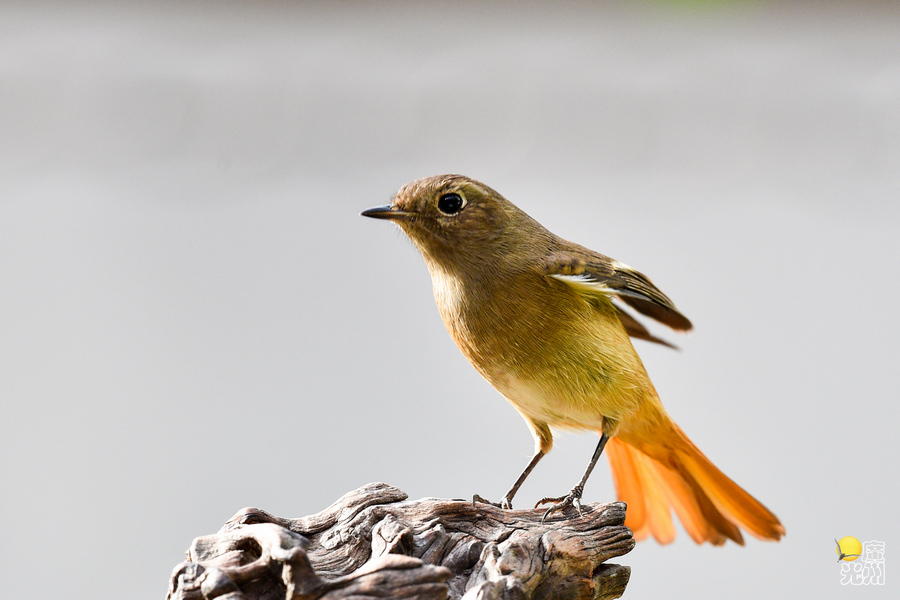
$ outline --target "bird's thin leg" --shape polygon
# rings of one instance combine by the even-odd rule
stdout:
[[[521,486],[540,460],[547,453],[542,450],[538,449],[524,470],[499,504],[487,500],[476,494],[473,498],[473,502],[479,502],[493,505],[505,509],[512,509],[512,501],[515,495]]]
[[[540,460],[546,453],[542,450],[538,450],[531,459],[529,463],[520,475],[516,481],[504,497],[501,503],[504,508],[512,509],[512,501],[515,495],[527,477],[532,471]]]
[[[581,509],[580,500],[583,493],[583,489],[600,456],[609,438],[605,433],[602,434],[599,442],[580,482],[565,496],[553,498],[544,498],[535,505],[535,509],[542,504],[553,503],[546,511],[542,517],[542,521],[553,512],[562,510],[569,506],[574,506],[581,515]]]

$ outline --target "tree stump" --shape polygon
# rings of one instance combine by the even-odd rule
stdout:
[[[553,514],[542,524],[543,510],[506,510],[465,500],[425,499],[408,502],[406,493],[385,483],[371,483],[347,494],[319,514],[293,519],[278,518],[254,507],[240,510],[217,534],[196,538],[187,553],[187,561],[174,568],[166,600],[338,600],[372,598],[473,599],[575,598],[611,599],[621,597],[629,579],[630,567],[604,562],[628,552],[635,546],[631,531],[624,526],[625,506],[622,502],[583,505],[580,517],[574,510]]]

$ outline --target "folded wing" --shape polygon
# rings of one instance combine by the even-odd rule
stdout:
[[[551,255],[544,264],[544,274],[563,282],[582,294],[614,297],[639,312],[677,331],[689,331],[692,327],[691,322],[676,309],[673,302],[644,275],[620,262],[579,247],[578,250],[557,252]],[[626,331],[632,337],[666,345],[672,345],[654,336],[634,318],[617,306],[619,317]]]

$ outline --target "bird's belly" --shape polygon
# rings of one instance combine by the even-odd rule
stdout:
[[[524,379],[515,375],[508,374],[504,378],[491,378],[491,382],[514,407],[530,420],[560,428],[602,430],[604,425],[604,418],[617,420],[637,407],[638,399],[614,389],[603,389],[603,385],[591,390],[578,389],[582,386],[573,386],[571,382],[549,381],[545,380],[541,383]]]
[[[652,386],[610,301],[590,301],[571,293],[556,294],[552,288],[531,282],[525,293],[513,296],[503,293],[475,302],[462,302],[461,298],[473,295],[464,293],[462,280],[433,272],[436,300],[446,327],[463,354],[484,377],[525,416],[532,421],[558,427],[582,429],[602,429],[604,419],[617,421],[636,411]],[[532,301],[523,303],[525,296]]]

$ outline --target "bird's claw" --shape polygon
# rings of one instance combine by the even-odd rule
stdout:
[[[541,520],[542,525],[548,516],[557,511],[561,511],[570,506],[575,508],[580,516],[583,514],[580,499],[583,491],[577,487],[565,496],[550,498],[544,498],[536,503],[535,508],[548,503],[552,503],[544,513]]]
[[[512,508],[511,500],[505,496],[500,503],[493,502],[484,498],[477,494],[473,495],[473,506],[477,503],[487,504],[492,506],[506,510],[511,510]]]

